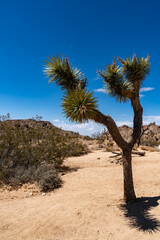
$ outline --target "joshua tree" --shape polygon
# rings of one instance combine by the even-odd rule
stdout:
[[[124,198],[125,202],[134,202],[136,199],[133,182],[132,169],[132,158],[131,156],[132,148],[139,138],[141,133],[143,108],[141,106],[139,96],[140,89],[146,76],[150,70],[149,55],[146,59],[142,57],[138,58],[134,54],[133,57],[122,59],[118,57],[121,66],[117,66],[115,59],[113,57],[113,64],[107,65],[101,73],[98,69],[98,75],[104,79],[104,88],[106,89],[106,93],[116,98],[117,101],[122,102],[130,101],[134,112],[133,131],[130,137],[127,141],[122,137],[114,120],[109,115],[105,115],[98,110],[97,100],[94,96],[93,92],[89,92],[86,88],[87,79],[85,78],[83,73],[71,65],[66,57],[51,57],[46,63],[44,70],[45,73],[49,79],[49,82],[54,82],[61,87],[64,92],[64,95],[62,101],[62,107],[65,115],[69,120],[79,122],[85,122],[89,120],[92,120],[98,123],[102,124],[108,128],[108,130],[116,144],[121,148],[123,156],[124,189]]]

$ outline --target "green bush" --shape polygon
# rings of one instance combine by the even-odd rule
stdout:
[[[160,142],[158,138],[154,138],[156,139],[149,139],[141,140],[141,145],[143,145],[151,147],[155,147],[159,145],[160,145]]]
[[[113,147],[111,147],[107,146],[106,149],[107,152],[113,152],[114,151]]]
[[[27,168],[23,166],[17,166],[17,167],[9,169],[7,169],[5,178],[4,179],[4,183],[7,184],[8,184],[14,187],[18,186],[22,186],[21,185],[29,182],[32,183],[36,180],[35,175],[37,168],[36,166],[31,166]]]
[[[96,132],[92,134],[92,138],[96,139],[98,144],[103,144],[106,138],[106,133],[104,130],[102,133],[98,132]]]
[[[36,172],[36,179],[41,190],[45,192],[51,191],[55,189],[55,188],[59,188],[62,184],[62,181],[58,174],[56,170],[53,166],[42,166],[38,168]]]
[[[0,182],[13,185],[17,185],[22,184],[28,182],[33,182],[37,180],[35,173],[41,165],[52,165],[52,171],[49,171],[46,179],[43,175],[43,183],[40,185],[45,185],[45,183],[50,182],[48,190],[53,188],[60,183],[60,180],[57,181],[58,178],[55,171],[61,166],[65,158],[72,156],[77,156],[88,153],[88,148],[77,140],[77,137],[66,133],[47,122],[41,121],[38,122],[34,120],[25,121],[16,121],[12,120],[10,121],[0,122]],[[45,186],[41,188],[44,189],[48,189]],[[54,185],[51,188],[51,182]],[[55,178],[55,186],[53,183]]]
[[[108,142],[107,145],[109,147],[113,147],[114,146],[114,142]]]
[[[31,166],[28,168],[22,167],[24,166],[19,166],[10,170],[6,172],[7,174],[3,180],[5,180],[4,183],[7,184],[8,184],[14,188],[26,183],[32,183],[36,182],[42,191],[51,191],[61,186],[62,185],[62,181],[58,174],[58,172],[55,167],[54,165],[42,165],[42,166],[35,167],[37,166]]]
[[[114,144],[113,142],[108,142],[106,147],[106,151],[109,152],[113,152],[114,150],[114,146],[113,148]]]

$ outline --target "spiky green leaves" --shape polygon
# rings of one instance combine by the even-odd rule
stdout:
[[[79,70],[71,65],[66,57],[59,58],[61,57],[57,56],[55,57],[51,57],[46,63],[44,70],[45,76],[46,74],[49,79],[49,82],[54,82],[58,85],[61,86],[61,89],[66,91],[68,92],[72,90],[76,89],[80,91],[86,87],[86,85],[87,79],[85,78],[83,73]]]
[[[106,93],[116,98],[116,100],[122,102],[126,102],[130,97],[132,93],[131,88],[131,84],[130,84],[125,80],[123,75],[122,68],[117,66],[116,65],[114,58],[113,60],[113,64],[111,65],[107,65],[103,72],[98,71],[99,75],[103,77],[104,81],[104,88],[106,89]]]
[[[122,59],[118,57],[118,59],[121,63],[122,65],[121,67],[117,66],[116,65],[115,59],[113,59],[113,64],[111,65],[106,66],[106,67],[102,73],[98,71],[99,75],[103,77],[104,81],[104,88],[106,88],[106,93],[118,99],[116,100],[121,102],[121,101],[125,102],[128,100],[133,98],[135,94],[139,97],[139,94],[140,88],[147,74],[149,73],[150,69],[149,56],[146,57],[148,58],[137,58],[135,55],[131,58],[127,58],[123,60]]]
[[[65,91],[65,94],[62,100],[64,101],[62,103],[63,111],[68,119],[69,118],[72,121],[80,122],[84,122],[94,118],[97,108],[97,102],[96,98],[93,97],[93,93],[86,90],[85,89],[87,80],[84,76],[84,74],[70,64],[67,58],[65,57],[60,58],[58,55],[57,57],[53,57],[46,61],[46,65],[44,71],[47,76],[48,76],[49,80],[49,82],[54,82],[58,85],[62,87],[60,88]]]
[[[84,89],[85,90],[79,91],[74,90],[69,93],[66,93],[63,98],[63,104],[62,102],[63,112],[64,112],[66,117],[71,121],[82,122],[80,123],[88,121],[90,119],[94,119],[97,109],[98,105],[97,104],[97,99],[93,96],[93,92],[90,93],[90,92]]]
[[[145,79],[146,75],[148,75],[150,71],[150,67],[149,56],[148,54],[147,58],[141,57],[136,57],[136,55],[132,55],[134,56],[131,58],[128,57],[123,60],[118,57],[119,60],[122,64],[122,71],[126,78],[130,83],[135,83],[135,82],[139,83],[139,86],[143,85],[142,84]]]

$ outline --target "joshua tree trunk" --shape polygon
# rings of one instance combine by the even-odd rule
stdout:
[[[123,154],[123,166],[124,186],[124,200],[127,204],[129,202],[133,202],[137,199],[135,194],[133,181],[132,168],[132,157],[131,155],[133,147],[139,137],[141,132],[142,120],[142,114],[143,110],[141,106],[140,105],[138,111],[135,111],[134,121],[133,132],[131,137],[130,137],[129,141],[125,141],[121,135],[117,126],[113,119],[109,116],[107,116],[98,111],[97,110],[97,115],[93,120],[98,123],[102,124],[106,126],[113,139],[116,143],[122,150]]]
[[[135,194],[133,182],[132,169],[132,157],[131,155],[132,149],[128,149],[123,151],[123,168],[124,184],[124,201],[128,203],[129,201],[130,203],[135,201],[136,200],[136,196]]]

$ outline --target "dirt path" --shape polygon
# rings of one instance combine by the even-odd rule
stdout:
[[[122,186],[122,166],[117,165],[109,161],[110,153],[98,151],[81,157],[67,159],[65,164],[72,167],[77,167],[78,170],[67,174],[63,176],[64,184],[62,188],[45,196],[39,195],[26,197],[22,198],[17,196],[12,199],[10,195],[3,197],[3,194],[0,195],[0,240],[93,240],[135,240],[139,239],[143,240],[160,239],[159,225],[160,219],[160,153],[147,153],[147,157],[135,157],[133,161],[133,167],[135,182],[135,186],[137,197],[147,197],[142,201],[128,207],[122,209],[121,204],[121,200],[123,191]]]

